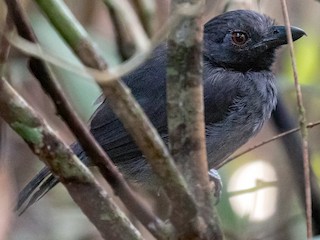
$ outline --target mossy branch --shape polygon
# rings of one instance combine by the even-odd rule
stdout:
[[[55,176],[57,176],[67,189],[73,199],[106,239],[109,237],[113,239],[142,239],[140,234],[97,182],[90,171],[86,168],[72,152],[35,112],[18,94],[7,82],[5,79],[1,78],[0,83],[0,115],[10,126],[14,130],[19,134],[37,156],[50,167]],[[86,201],[90,198],[90,202]]]
[[[201,15],[205,2],[201,0],[173,0],[171,3],[172,13],[185,6],[185,5],[200,6],[198,13],[191,15],[184,15],[180,24],[171,30],[168,40],[167,92],[168,125],[170,150],[179,168],[183,173],[197,205],[198,213],[198,220],[203,226],[195,229],[201,232],[202,239],[223,239],[217,216],[214,211],[212,189],[208,176],[208,170],[205,141],[204,107],[203,98],[202,71],[202,49],[203,29],[201,21]],[[185,228],[180,228],[185,232],[179,232],[183,238],[189,235],[194,229],[194,222],[185,222]]]
[[[52,99],[56,106],[58,114],[61,116],[78,139],[79,142],[105,178],[110,184],[115,192],[127,206],[130,211],[132,211],[151,232],[160,239],[166,238],[163,234],[163,229],[164,225],[151,211],[144,207],[143,203],[135,195],[124,179],[122,175],[114,165],[108,156],[90,133],[86,126],[79,118],[66,98],[58,82],[55,78],[54,74],[50,71],[50,67],[44,62],[38,59],[32,58],[29,62],[30,70],[39,81],[44,90]],[[36,43],[38,42],[19,4],[15,1],[12,1],[8,4],[10,12],[13,17],[15,23],[21,23],[16,25],[18,31],[22,37]]]

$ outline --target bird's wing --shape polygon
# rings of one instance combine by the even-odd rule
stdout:
[[[163,45],[156,49],[151,58],[144,64],[136,70],[122,79],[130,88],[133,94],[146,113],[150,120],[156,128],[162,137],[167,137],[166,93],[166,53],[165,46]],[[109,106],[107,100],[104,100],[102,104],[98,107],[91,120],[91,131],[97,140],[110,156],[114,162],[125,162],[141,156],[141,153],[119,120]],[[204,66],[204,93],[205,115],[206,126],[210,126],[223,120],[228,113],[232,105],[239,96],[239,92],[236,86],[230,87],[230,83],[236,84],[239,80],[235,74],[227,74],[224,69],[216,67],[205,61]]]
[[[156,49],[151,58],[139,68],[127,76],[123,77],[123,81],[128,85],[132,93],[146,113],[149,118],[158,131],[163,135],[166,130],[166,125],[165,80],[166,74],[165,70],[166,66],[166,55],[165,46],[163,45]],[[124,162],[132,159],[141,156],[141,153],[119,120],[113,112],[108,104],[107,100],[104,100],[98,108],[91,119],[90,124],[91,132],[100,144],[107,152],[114,162]]]
[[[241,99],[243,94],[239,86],[244,77],[241,73],[231,72],[224,69],[220,67],[215,67],[209,62],[205,60],[204,63],[203,74],[204,84],[204,95],[205,115],[205,119],[206,127],[211,126],[214,124],[221,122],[225,119],[234,105],[238,99]]]

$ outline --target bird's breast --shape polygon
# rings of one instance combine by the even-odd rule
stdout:
[[[229,91],[234,95],[225,97],[231,99],[223,118],[219,122],[215,122],[207,125],[206,131],[207,137],[207,147],[209,166],[213,168],[215,164],[224,159],[245,143],[259,131],[266,120],[269,119],[270,115],[276,104],[276,89],[274,83],[274,76],[271,72],[265,71],[259,72],[250,72],[243,74],[235,73],[237,76],[231,76],[232,81],[230,83],[225,82],[229,88],[234,88],[233,91]],[[220,91],[217,87],[214,91]],[[228,79],[223,80],[228,81]]]

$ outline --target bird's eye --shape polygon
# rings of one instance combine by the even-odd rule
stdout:
[[[248,38],[247,34],[245,32],[239,31],[236,31],[232,32],[232,39],[233,43],[239,46],[241,46],[245,44],[247,42]]]

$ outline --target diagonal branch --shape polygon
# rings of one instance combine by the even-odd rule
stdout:
[[[117,49],[118,53],[121,58],[122,61],[125,61],[131,57],[134,53],[134,43],[133,45],[132,40],[128,35],[126,29],[123,24],[120,20],[116,12],[113,8],[109,6],[108,11],[109,9],[109,13],[112,23],[115,37],[115,41],[117,45]]]
[[[263,146],[267,144],[277,140],[286,136],[293,133],[300,131],[300,127],[297,127],[279,134],[261,142],[238,153],[230,157],[218,164],[217,164],[216,168],[218,169],[220,168],[231,161],[245,154]],[[312,128],[316,126],[320,125],[320,121],[318,121],[313,123],[309,123],[305,126],[308,128]]]
[[[112,187],[115,192],[126,205],[129,210],[136,215],[145,226],[154,234],[161,239],[163,238],[161,229],[163,225],[159,219],[151,213],[151,211],[144,207],[142,202],[135,195],[121,174],[101,147],[90,133],[87,127],[79,118],[66,98],[61,88],[50,69],[45,63],[40,60],[33,58],[29,61],[31,71],[40,82],[44,90],[50,95],[54,102],[57,110],[79,141],[81,145],[88,155],[99,169],[102,174]],[[21,9],[16,1],[11,1],[10,6],[11,12],[14,16],[15,23],[19,21],[20,24],[16,26],[19,33],[25,38],[37,43],[37,40]]]
[[[153,26],[154,20],[153,22],[153,17],[155,14],[155,1],[153,0],[133,0],[132,3],[134,5],[141,22],[145,30],[149,37],[151,37],[153,33]]]
[[[3,76],[4,74],[5,69],[5,65],[7,61],[10,50],[10,44],[6,37],[6,34],[12,30],[13,26],[13,24],[9,16],[10,15],[7,15],[6,20],[5,27],[4,25],[3,35],[1,36],[0,43],[0,76]]]
[[[147,36],[135,12],[132,7],[127,0],[103,0],[104,3],[111,9],[116,12],[116,15],[125,26],[128,26],[128,30],[133,40],[133,42],[137,50],[140,51],[145,49],[149,47],[150,43],[150,41]]]
[[[54,133],[38,115],[34,111],[14,90],[2,77],[0,83],[0,115],[24,140],[35,154],[50,167],[53,172],[65,186],[73,199],[96,227],[104,238],[121,239],[142,239],[140,234],[97,182],[91,173],[79,160],[72,152]],[[91,199],[89,205],[87,199]]]
[[[171,202],[173,211],[180,216],[179,220],[193,219],[196,215],[196,209],[194,201],[190,193],[182,176],[177,169],[173,159],[159,135],[143,111],[141,107],[133,97],[128,88],[120,79],[113,81],[106,82],[103,86],[103,91],[106,96],[111,107],[122,122],[124,126],[131,135],[150,164],[154,172],[158,177]],[[99,64],[101,58],[98,54],[81,25],[74,19],[63,15],[65,6],[62,6],[62,2],[57,0],[35,0],[38,5],[47,16],[63,38],[67,35],[63,31],[71,31],[75,34],[71,37],[74,41],[71,42],[65,39],[69,45],[86,66],[92,67],[104,71],[106,68],[106,64]],[[60,16],[59,21],[53,18],[55,15],[49,12],[54,10],[61,12],[57,15]],[[173,222],[175,227],[181,227],[182,223]],[[60,2],[54,7],[48,7],[50,1],[50,5]],[[85,55],[78,53],[85,51]],[[84,45],[85,49],[79,51]],[[63,28],[65,24],[69,28]]]

